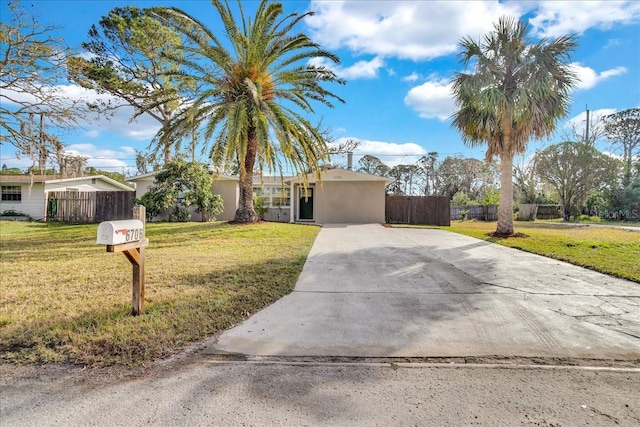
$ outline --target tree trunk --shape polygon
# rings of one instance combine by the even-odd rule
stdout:
[[[513,154],[505,153],[500,156],[501,162],[501,178],[500,195],[497,226],[496,233],[501,234],[510,235],[514,233],[513,218],[513,184],[512,180],[513,172]]]
[[[235,214],[234,222],[243,223],[253,223],[257,222],[258,218],[253,206],[253,169],[256,156],[257,146],[257,141],[254,128],[250,127],[248,130],[248,144],[246,154],[244,161],[244,168],[240,169],[239,192],[239,206]],[[243,159],[239,159],[240,164]]]

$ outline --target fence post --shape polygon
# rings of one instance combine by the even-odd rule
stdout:
[[[133,315],[138,315],[142,313],[144,308],[144,298],[145,282],[144,278],[145,260],[145,250],[144,245],[135,249],[139,254],[139,262],[136,264],[132,264],[133,268],[132,312]],[[146,239],[146,207],[139,205],[133,206],[133,219],[137,219],[141,221],[143,225],[143,233]]]

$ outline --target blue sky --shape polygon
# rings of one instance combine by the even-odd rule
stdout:
[[[503,14],[528,19],[534,37],[552,37],[572,33],[578,34],[580,46],[573,54],[572,62],[581,81],[573,94],[570,114],[558,126],[558,132],[548,140],[530,142],[530,152],[564,139],[572,123],[581,131],[587,104],[593,117],[640,106],[640,1],[284,1],[286,12],[314,10],[315,15],[305,20],[301,28],[324,47],[340,56],[341,64],[334,70],[348,82],[345,86],[334,85],[329,88],[347,101],[333,109],[317,106],[317,116],[331,129],[337,142],[352,138],[362,141],[354,160],[365,154],[378,156],[389,165],[414,162],[422,154],[436,150],[441,157],[457,154],[469,157],[484,158],[484,149],[466,147],[448,119],[454,110],[448,84],[454,73],[461,70],[456,57],[458,40],[464,36],[478,37],[492,28],[492,24]],[[144,150],[157,130],[157,124],[151,119],[141,118],[130,124],[130,110],[122,109],[111,119],[85,124],[81,130],[60,134],[70,153],[89,156],[89,166],[112,171],[134,173],[134,149]],[[73,48],[80,52],[79,44],[87,39],[87,30],[115,6],[134,5],[144,7],[159,5],[177,5],[215,29],[222,28],[209,1],[146,1],[34,0],[22,1],[42,23],[63,27],[56,31]],[[26,167],[32,163],[27,159],[16,159],[11,146],[1,145],[1,163],[11,167]],[[63,89],[72,96],[96,97],[66,82]],[[243,1],[247,12],[254,9],[256,1]],[[7,19],[6,1],[1,3],[2,20]],[[608,150],[608,143],[604,140],[599,143],[601,149]],[[347,161],[336,157],[338,163]]]

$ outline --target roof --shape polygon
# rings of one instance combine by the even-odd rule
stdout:
[[[54,183],[71,183],[79,181],[83,181],[89,179],[98,179],[119,188],[124,191],[135,191],[127,185],[112,179],[103,175],[93,175],[78,177],[66,177],[58,175],[32,175],[22,174],[20,175],[0,175],[0,183],[9,184],[15,184]]]
[[[320,180],[318,180],[314,174],[307,174],[308,183],[325,182],[335,182],[339,181],[346,182],[382,182],[389,183],[393,181],[392,179],[376,175],[372,175],[345,169],[338,168],[322,171],[320,174]],[[299,183],[303,181],[302,177],[295,177],[290,179],[290,182]]]

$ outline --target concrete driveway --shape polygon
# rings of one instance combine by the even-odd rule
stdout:
[[[362,225],[326,225],[320,232],[293,292],[222,335],[207,353],[236,353],[259,356],[430,357],[499,356],[640,360],[640,284],[614,278],[565,263],[441,230],[386,228],[376,224]]]

